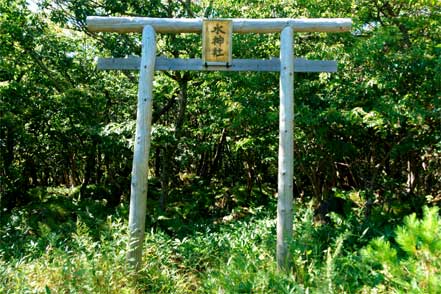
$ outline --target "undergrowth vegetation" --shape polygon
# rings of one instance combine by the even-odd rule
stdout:
[[[241,1],[237,0],[159,1],[0,0],[0,294],[8,293],[386,293],[441,293],[441,222],[437,208],[441,202],[441,7],[437,0]],[[295,57],[310,60],[334,60],[339,64],[337,73],[296,72],[294,82],[295,109],[293,194],[295,199],[294,234],[290,248],[290,271],[284,274],[275,267],[275,206],[278,182],[279,73],[166,71],[155,73],[152,108],[146,234],[142,267],[136,274],[126,267],[128,210],[130,194],[139,75],[137,71],[97,71],[97,57],[140,57],[141,35],[90,32],[85,16],[137,16],[178,19],[352,18],[352,31],[338,34],[295,31]],[[268,60],[280,55],[280,34],[232,34],[232,59]],[[202,57],[201,35],[195,34],[163,34],[158,31],[156,38],[157,55],[182,60]]]
[[[275,203],[271,202],[267,207],[249,208],[246,214],[215,219],[210,222],[192,223],[193,233],[188,233],[188,223],[184,235],[178,231],[166,233],[159,225],[146,234],[142,268],[136,274],[126,267],[127,227],[127,208],[122,206],[109,211],[103,202],[76,199],[69,194],[64,195],[51,191],[40,204],[38,212],[33,205],[12,211],[7,217],[2,218],[0,252],[0,293],[403,293],[439,293],[441,274],[441,219],[437,208],[425,208],[421,219],[414,214],[405,218],[404,223],[389,231],[384,223],[382,232],[373,230],[375,219],[363,222],[362,212],[353,207],[347,218],[332,212],[328,223],[315,222],[312,206],[301,206],[296,208],[294,226],[294,237],[291,246],[292,271],[286,274],[277,270],[275,262]],[[55,223],[55,217],[63,220]]]

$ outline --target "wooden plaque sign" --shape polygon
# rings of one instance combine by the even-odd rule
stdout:
[[[203,42],[203,48],[202,59],[205,65],[222,65],[227,66],[231,65],[232,59],[232,20],[203,20],[203,32],[202,36]]]

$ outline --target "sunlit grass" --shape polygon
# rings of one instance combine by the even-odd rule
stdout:
[[[247,215],[228,218],[224,221],[195,225],[193,233],[183,234],[166,233],[158,227],[146,232],[142,267],[136,274],[126,265],[127,246],[127,220],[116,211],[113,215],[96,217],[103,206],[99,203],[87,202],[87,209],[81,205],[72,205],[77,211],[75,217],[66,218],[56,204],[63,206],[59,198],[44,204],[50,208],[44,215],[50,218],[61,217],[63,223],[47,225],[38,213],[27,213],[24,209],[12,213],[8,222],[3,223],[0,247],[0,293],[199,293],[365,293],[382,287],[381,280],[371,275],[372,269],[361,259],[360,250],[369,241],[366,237],[366,229],[356,221],[356,216],[345,218],[332,214],[333,224],[315,224],[312,207],[298,207],[294,219],[294,236],[291,246],[292,271],[284,272],[277,270],[275,261],[276,223],[273,215],[274,207],[249,209]],[[34,206],[28,208],[32,212]]]

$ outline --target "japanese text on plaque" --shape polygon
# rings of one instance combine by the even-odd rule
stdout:
[[[206,20],[203,24],[203,62],[208,65],[231,65],[232,26],[232,22],[229,20]]]

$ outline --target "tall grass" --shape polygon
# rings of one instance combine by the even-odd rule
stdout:
[[[289,293],[298,288],[294,276],[279,273],[274,264],[275,222],[270,214],[261,212],[254,216],[224,224],[207,226],[205,229],[183,238],[174,238],[160,231],[147,232],[144,247],[143,266],[136,275],[126,267],[127,222],[119,218],[109,217],[99,227],[99,234],[95,233],[96,228],[90,221],[88,225],[78,217],[74,225],[75,229],[67,238],[61,239],[49,233],[37,240],[32,235],[20,241],[30,244],[22,244],[23,254],[8,252],[9,248],[0,245],[0,293],[211,293],[266,292]],[[45,248],[38,244],[46,244]]]
[[[382,288],[381,274],[371,275],[375,269],[368,265],[359,253],[363,243],[358,240],[365,238],[365,229],[345,219],[336,217],[334,224],[318,225],[314,223],[312,207],[297,208],[294,221],[294,237],[290,247],[292,270],[288,272],[278,271],[275,264],[275,232],[274,207],[247,211],[248,215],[240,219],[226,218],[229,222],[194,227],[194,232],[178,238],[181,234],[172,235],[156,229],[146,233],[142,268],[137,274],[126,267],[127,220],[118,213],[111,216],[96,218],[102,206],[88,203],[87,207],[77,206],[71,207],[78,212],[57,226],[45,224],[40,214],[25,213],[24,209],[11,215],[8,221],[2,223],[0,242],[0,293],[203,293],[370,293]],[[44,215],[47,219],[65,213],[49,202],[54,209]],[[439,272],[434,270],[435,277],[430,279],[439,279]],[[382,254],[371,249],[371,256]],[[404,279],[406,275],[402,273],[399,278]]]
[[[94,241],[87,232],[87,228],[82,222],[77,222],[77,230],[72,236],[72,240],[66,240],[61,244],[48,244],[43,253],[38,257],[24,256],[18,259],[13,258],[7,261],[1,259],[3,271],[0,277],[0,284],[2,288],[2,293],[130,293],[134,286],[132,282],[131,275],[127,275],[124,261],[125,257],[125,236],[122,222],[108,218],[109,232],[116,237],[112,240]]]
[[[292,245],[294,272],[284,273],[278,271],[274,263],[275,225],[274,218],[268,213],[258,213],[254,216],[224,224],[208,226],[203,230],[183,238],[174,238],[160,231],[147,232],[144,246],[143,265],[140,271],[136,274],[126,267],[127,224],[125,220],[109,216],[100,227],[99,238],[96,238],[95,228],[78,219],[75,224],[75,229],[68,238],[61,240],[48,233],[44,242],[29,238],[25,255],[16,254],[6,258],[5,247],[0,250],[0,293],[305,293],[326,279],[320,279],[320,262],[315,254],[320,251],[313,239],[312,211],[305,211],[307,216],[296,220],[296,233],[300,235]],[[48,244],[43,248],[37,244]]]

